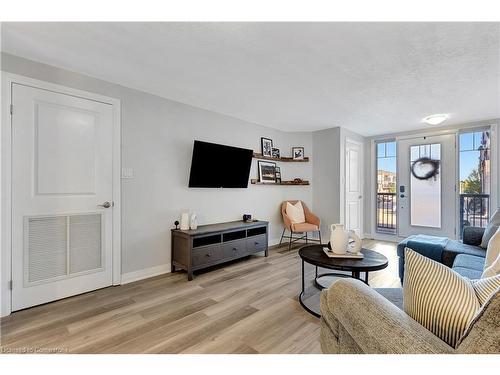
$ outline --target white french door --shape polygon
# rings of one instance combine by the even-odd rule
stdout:
[[[17,84],[12,85],[12,102],[14,110],[12,121],[12,305],[13,311],[112,285],[113,171],[113,105],[34,87]]]
[[[358,143],[346,140],[345,147],[346,147],[345,160],[345,221],[346,229],[355,231],[361,238],[363,236],[362,223],[362,209],[363,205],[362,188],[362,145]]]
[[[425,234],[452,238],[456,237],[456,147],[455,134],[420,137],[408,139],[397,139],[398,186],[397,190],[398,200],[398,235],[403,238],[413,234]],[[416,176],[412,174],[411,167],[415,161],[421,160],[421,158],[427,158],[438,161],[438,174],[429,178],[422,178],[431,170],[427,168],[433,164],[416,164],[423,165],[420,172],[416,169]]]

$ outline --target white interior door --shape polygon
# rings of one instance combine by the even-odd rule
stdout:
[[[421,137],[398,140],[397,156],[398,164],[398,235],[404,237],[414,234],[424,234],[456,238],[456,150],[455,146],[456,142],[454,133],[445,135]],[[412,162],[423,157],[428,157],[433,160],[439,160],[438,174],[428,179],[417,179],[411,172]],[[421,172],[425,174],[425,167]],[[417,172],[417,176],[423,175]]]
[[[363,205],[362,188],[362,145],[346,140],[345,167],[345,224],[347,230],[354,230],[361,238],[362,234],[362,209]]]
[[[113,110],[112,105],[19,84],[12,84],[12,102],[14,109],[12,124],[12,305],[13,311],[111,285],[112,281],[112,168]]]

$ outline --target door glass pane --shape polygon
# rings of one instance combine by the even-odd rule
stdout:
[[[486,227],[489,217],[491,173],[490,156],[490,134],[489,130],[480,130],[461,133],[459,137],[459,163],[460,185],[460,228],[459,233],[462,237],[463,228],[467,226]]]
[[[385,157],[385,143],[378,143],[377,148],[377,156],[380,157]]]
[[[376,157],[377,167],[377,194],[376,198],[377,204],[376,228],[377,232],[395,234],[396,232],[396,209],[397,211],[396,196],[396,141],[385,141],[377,144],[377,153]]]
[[[390,142],[386,142],[386,156],[389,157],[396,157],[396,142],[394,141]]]
[[[469,133],[464,133],[460,134],[459,140],[460,146],[460,151],[470,151],[474,149],[473,142],[473,133],[471,132]]]
[[[433,144],[431,145],[416,145],[410,147],[410,167],[412,171],[410,179],[410,224],[413,226],[420,226],[437,228],[441,228],[441,176],[440,172],[441,150],[441,144]]]

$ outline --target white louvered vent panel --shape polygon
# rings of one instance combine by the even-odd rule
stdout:
[[[69,243],[70,263],[70,274],[98,269],[102,267],[101,236],[101,214],[85,214],[83,215],[74,215],[69,217],[70,225],[70,239]]]
[[[25,274],[30,282],[42,281],[67,274],[67,222],[66,217],[45,217],[41,218],[28,218],[26,231],[27,237],[27,245],[25,261]]]

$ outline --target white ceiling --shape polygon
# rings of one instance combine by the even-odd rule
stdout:
[[[451,117],[444,125],[496,118],[500,117],[500,23],[4,23],[2,30],[2,51],[67,69],[252,122],[288,131],[306,131],[341,126],[364,135],[372,135],[430,127],[421,123],[421,118],[434,113],[449,113]]]

